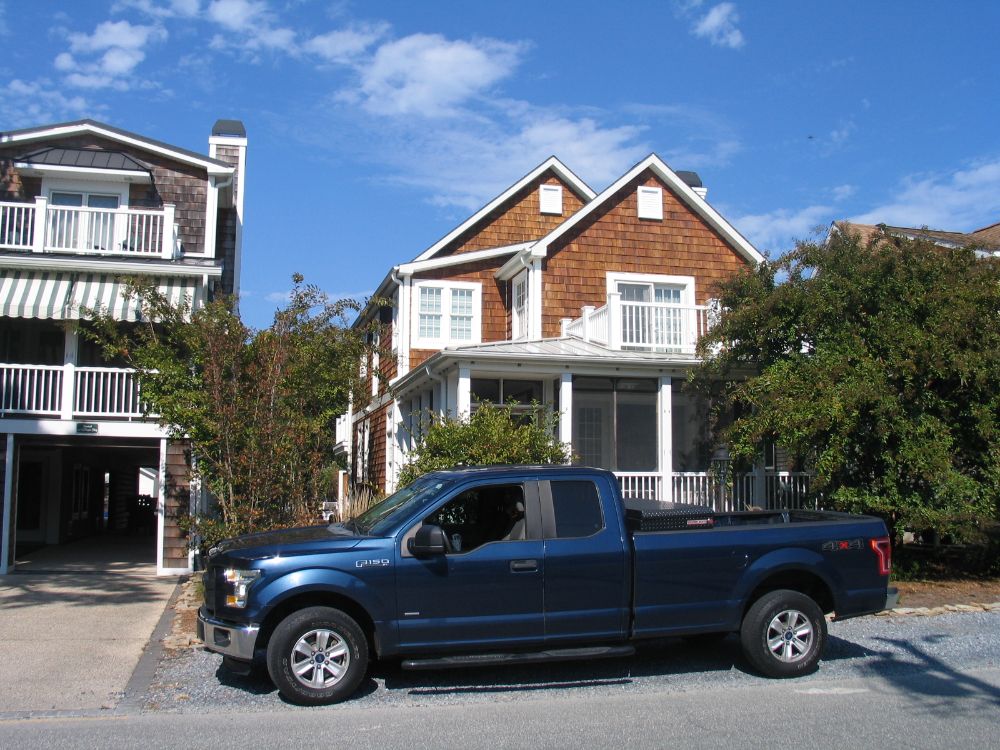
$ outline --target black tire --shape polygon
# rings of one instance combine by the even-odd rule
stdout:
[[[291,702],[302,705],[323,705],[342,701],[353,694],[366,674],[369,658],[368,646],[364,633],[355,620],[342,611],[327,607],[310,607],[291,614],[278,625],[269,642],[267,650],[267,665],[270,676],[282,696]]]
[[[740,635],[743,652],[753,667],[765,676],[776,678],[796,677],[814,671],[825,646],[827,634],[826,621],[821,608],[809,597],[793,590],[776,590],[764,595],[751,606],[743,620]]]

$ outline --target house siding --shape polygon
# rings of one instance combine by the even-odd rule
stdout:
[[[166,477],[164,513],[163,563],[164,568],[186,568],[188,564],[188,540],[178,523],[178,517],[188,514],[190,506],[191,472],[191,451],[189,441],[168,441],[166,461]]]
[[[392,407],[390,403],[375,410],[356,421],[353,426],[352,455],[351,467],[352,471],[352,486],[364,485],[384,492],[386,485],[386,427],[389,411]],[[362,440],[363,428],[367,425],[368,430],[367,441]]]
[[[439,257],[504,246],[541,238],[554,229],[583,205],[578,195],[563,181],[549,171],[527,185],[474,226],[440,250],[434,257]],[[542,183],[563,185],[563,211],[561,215],[541,214],[539,203],[539,187]]]
[[[543,265],[543,337],[560,336],[560,319],[579,317],[583,305],[601,306],[607,302],[607,271],[688,276],[695,277],[697,304],[704,304],[714,296],[717,282],[730,277],[749,264],[721,236],[679,198],[670,188],[651,172],[647,171],[639,175],[552,246]],[[663,188],[664,220],[642,220],[637,217],[636,190],[639,185]]]

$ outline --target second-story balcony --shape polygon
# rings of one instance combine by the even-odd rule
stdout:
[[[80,418],[139,419],[145,416],[138,381],[135,370],[123,368],[0,363],[0,416],[48,417],[69,420]]]
[[[51,205],[45,197],[37,197],[34,202],[0,202],[0,250],[40,253],[72,253],[92,255],[171,259],[177,257],[177,232],[174,218],[175,206],[165,203],[162,209],[100,208]]]
[[[619,293],[609,293],[607,304],[600,307],[586,306],[582,308],[582,316],[577,319],[562,319],[562,335],[598,343],[613,349],[658,352],[693,356],[698,339],[708,330],[714,318],[714,309],[708,306],[622,300]]]

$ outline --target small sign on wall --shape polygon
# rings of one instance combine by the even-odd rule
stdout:
[[[98,434],[98,423],[77,423],[76,428],[77,434]]]

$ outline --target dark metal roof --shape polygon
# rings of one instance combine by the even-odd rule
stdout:
[[[0,146],[11,136],[30,136],[37,133],[40,137],[44,137],[45,132],[55,129],[70,128],[77,126],[89,126],[99,128],[121,136],[143,142],[151,146],[169,150],[185,156],[231,170],[233,169],[233,165],[223,161],[209,157],[204,154],[153,139],[88,118],[79,120],[0,132]]]
[[[115,170],[140,171],[149,172],[149,168],[127,155],[121,152],[92,149],[47,148],[22,156],[16,160],[31,164]]]
[[[228,119],[218,119],[212,129],[212,136],[232,136],[246,138],[246,132],[244,124],[240,120]]]

